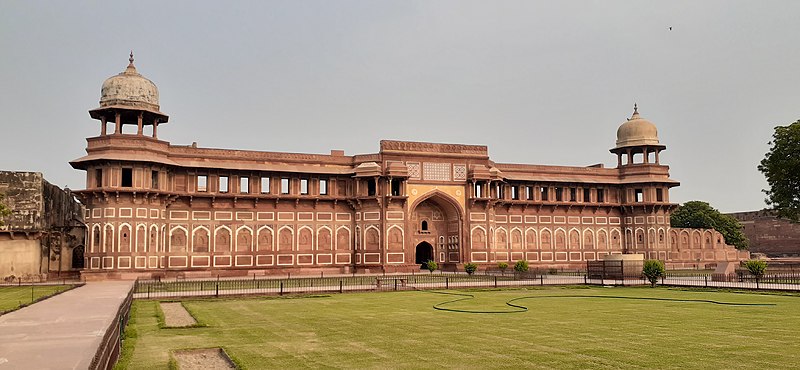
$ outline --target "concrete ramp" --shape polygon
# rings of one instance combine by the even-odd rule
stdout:
[[[133,281],[107,281],[105,282],[93,282],[0,317],[0,370],[11,369],[104,369],[112,367],[119,354],[120,334],[122,325],[126,323],[131,301]]]

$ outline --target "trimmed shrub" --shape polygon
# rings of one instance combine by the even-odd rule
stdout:
[[[431,260],[429,260],[425,263],[425,267],[432,273],[436,270],[438,269],[438,265],[435,261]]]
[[[473,275],[476,270],[477,270],[478,266],[474,263],[468,263],[464,265],[465,272],[466,271],[469,275]]]
[[[644,262],[643,269],[643,275],[651,282],[651,287],[655,287],[656,283],[657,283],[659,278],[665,275],[665,267],[663,261],[651,259]]]
[[[514,271],[521,273],[523,272],[527,272],[529,269],[529,265],[527,261],[525,260],[519,260],[515,263],[514,267]]]
[[[497,266],[501,271],[503,274],[508,267],[508,263],[504,262],[499,262]]]

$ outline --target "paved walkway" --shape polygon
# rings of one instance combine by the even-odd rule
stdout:
[[[87,369],[98,349],[108,327],[117,320],[116,314],[134,284],[130,281],[111,281],[109,282],[93,282],[0,317],[0,370],[11,369]]]

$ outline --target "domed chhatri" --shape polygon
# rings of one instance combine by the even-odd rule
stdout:
[[[645,145],[660,146],[656,126],[650,121],[641,117],[638,112],[638,106],[634,103],[634,111],[631,117],[618,128],[617,132],[616,149],[620,148]]]
[[[618,156],[618,166],[636,165],[640,164],[649,165],[660,165],[659,153],[667,148],[659,142],[657,128],[653,123],[639,115],[638,106],[634,103],[634,111],[631,117],[618,128],[617,133],[616,146],[610,151]]]
[[[134,63],[133,52],[131,51],[128,66],[123,72],[104,80],[101,90],[100,107],[89,111],[91,117],[101,121],[101,137],[108,134],[106,124],[110,122],[114,123],[114,129],[113,134],[123,134],[122,127],[126,125],[137,125],[137,135],[142,136],[144,126],[152,127],[152,137],[157,139],[157,125],[168,122],[169,117],[160,111],[158,88],[154,83],[137,72]]]
[[[157,87],[153,82],[138,73],[133,63],[133,53],[131,52],[127,68],[122,72],[105,80],[102,86],[100,102],[100,107],[119,106],[142,108],[157,112],[159,111],[159,96]]]

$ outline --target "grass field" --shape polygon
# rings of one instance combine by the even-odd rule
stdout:
[[[68,289],[70,285],[37,285],[33,286],[6,286],[0,287],[0,313],[14,310],[25,304],[30,304],[40,299]]]
[[[800,342],[796,339],[800,324],[800,296],[682,290],[663,288],[635,288],[571,287],[504,290],[464,291],[475,298],[417,291],[338,294],[314,297],[183,300],[184,305],[203,327],[176,329],[159,329],[159,310],[157,301],[135,301],[119,368],[141,369],[168,368],[171,350],[222,346],[240,366],[248,369],[277,368],[587,368],[597,369],[664,368],[707,369],[754,368],[790,368],[800,366]],[[433,306],[459,310],[502,311],[524,311],[504,304],[516,298],[512,304],[527,307],[528,311],[502,314],[456,312],[435,310]],[[699,300],[733,303],[770,304],[758,306],[722,305]]]

